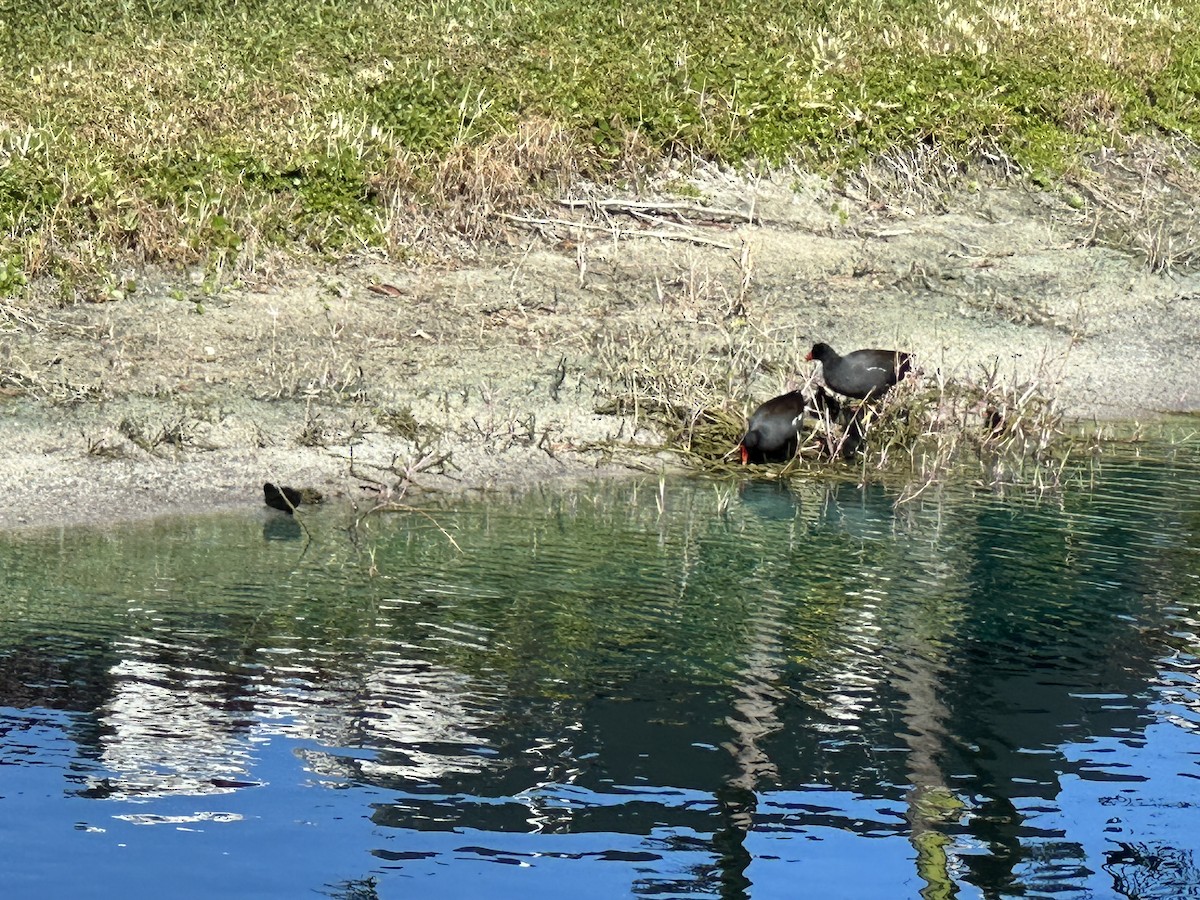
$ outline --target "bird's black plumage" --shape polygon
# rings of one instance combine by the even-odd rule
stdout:
[[[826,386],[837,393],[847,397],[862,399],[880,396],[910,371],[912,360],[910,354],[900,351],[876,349],[861,349],[841,356],[828,344],[816,343],[806,358],[822,362],[822,377]]]

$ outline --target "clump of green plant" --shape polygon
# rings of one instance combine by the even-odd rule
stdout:
[[[0,259],[0,297],[4,297],[14,295],[28,283],[19,257],[14,256],[7,259]]]

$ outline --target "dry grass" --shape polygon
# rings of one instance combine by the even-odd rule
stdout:
[[[550,196],[566,191],[567,186],[596,163],[593,154],[560,125],[546,118],[533,118],[519,122],[512,131],[494,136],[481,143],[457,143],[430,167],[419,162],[401,146],[394,146],[371,183],[381,209],[377,223],[389,252],[402,256],[418,248],[444,249],[441,243],[451,238],[470,241],[499,238],[510,226],[500,215],[530,208],[545,208]]]
[[[1092,172],[1080,174],[1071,181],[1085,199],[1080,213],[1090,221],[1091,241],[1141,255],[1149,272],[1160,273],[1193,269],[1200,261],[1200,178],[1195,163],[1199,148],[1191,141],[1180,138],[1169,142],[1161,140],[1130,140],[1126,152],[1100,155]]]
[[[48,373],[33,371],[26,367],[0,367],[0,396],[24,396],[56,406],[74,406],[93,403],[112,398],[109,389],[102,383],[82,383]]]

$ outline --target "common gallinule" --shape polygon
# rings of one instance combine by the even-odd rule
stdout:
[[[291,514],[303,501],[303,493],[298,489],[286,486],[277,486],[270,482],[265,482],[263,486],[264,500],[267,506]]]
[[[838,411],[838,403],[832,398],[818,392],[810,399],[797,389],[766,401],[751,414],[746,433],[739,445],[742,463],[783,462],[795,455],[802,420],[806,413],[815,417],[827,409],[835,416]]]
[[[844,396],[860,399],[880,396],[907,374],[911,366],[911,355],[900,351],[876,349],[860,349],[841,357],[826,343],[816,343],[805,359],[814,360],[821,362],[824,383],[832,390]]]

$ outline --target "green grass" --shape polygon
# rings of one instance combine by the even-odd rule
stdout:
[[[337,255],[367,247],[403,255],[428,218],[473,236],[485,233],[489,214],[575,177],[616,178],[665,158],[799,164],[837,173],[889,152],[932,145],[968,163],[985,153],[1002,154],[1035,178],[1066,171],[1086,151],[1148,130],[1200,139],[1200,4],[1192,0],[1052,0],[1008,2],[845,0],[839,3],[706,0],[612,4],[484,0],[450,2],[245,0],[6,0],[0,22],[0,295],[21,291],[33,276],[56,275],[68,297],[129,264],[248,266],[269,248]]]

